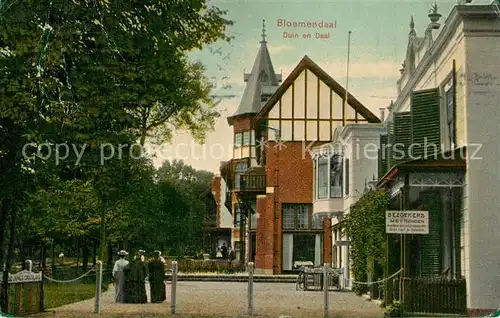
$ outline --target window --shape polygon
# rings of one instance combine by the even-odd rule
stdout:
[[[447,129],[448,139],[450,147],[450,149],[454,149],[455,139],[455,126],[454,119],[455,115],[454,96],[454,89],[453,84],[450,80],[450,84],[448,88],[444,88],[447,90],[445,92],[447,120]]]
[[[349,163],[348,159],[344,159],[342,155],[335,154],[328,157],[322,156],[319,157],[314,160],[314,197],[316,200],[330,198],[341,198],[345,195],[349,195],[349,175],[348,171],[349,167]]]
[[[239,162],[241,163],[237,163],[235,169],[235,189],[239,189],[241,185],[241,176],[248,168],[248,164],[245,162]]]
[[[331,157],[330,162],[330,185],[331,183],[330,196],[332,198],[339,198],[343,197],[342,189],[343,177],[343,160],[342,156],[336,154]]]
[[[250,145],[250,132],[248,131],[244,132],[243,133],[243,146],[247,146]]]
[[[236,203],[235,208],[234,225],[236,227],[240,227],[241,223],[241,211],[238,203],[237,205]]]
[[[308,206],[302,205],[297,207],[297,228],[300,229],[309,229],[309,211]]]
[[[260,81],[262,82],[266,82],[268,81],[268,77],[266,73],[263,70],[260,75]]]
[[[318,159],[318,172],[317,193],[318,199],[324,199],[328,197],[328,159],[323,156]]]
[[[285,206],[284,204],[283,209],[283,219],[282,223],[283,229],[295,229],[295,208],[294,210],[293,206]]]
[[[312,217],[312,204],[283,204],[283,213],[282,226],[284,230],[305,230],[316,229],[323,230],[323,223],[321,219],[318,221]]]
[[[242,133],[237,133],[235,136],[235,147],[241,147],[242,145]]]
[[[299,262],[306,261],[311,261],[318,266],[322,264],[323,238],[323,224],[322,219],[312,217],[312,204],[283,204],[283,219],[282,226],[284,231],[283,236],[283,247],[282,252],[283,262],[282,264],[283,270],[292,270],[296,269],[300,266]],[[309,232],[297,232],[300,230],[309,230]]]
[[[300,262],[311,261],[315,266],[319,266],[322,264],[323,238],[323,233],[287,233],[283,234],[282,263],[282,270],[298,270],[301,266]]]
[[[318,217],[313,217],[312,225],[312,229],[321,229],[319,230],[323,229],[323,219]]]

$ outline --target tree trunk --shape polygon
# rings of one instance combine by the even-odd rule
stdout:
[[[51,254],[52,252],[51,259],[51,265],[53,269],[55,266],[55,243],[57,242],[53,241],[52,240],[52,245],[51,250],[52,248]]]
[[[82,249],[82,267],[85,271],[86,270],[88,269],[89,257],[89,250],[88,243],[86,240],[81,243],[83,243],[81,247]]]
[[[76,248],[77,246],[76,251],[77,255],[76,262],[76,267],[77,273],[79,268],[80,254],[80,243],[81,239],[82,238],[78,237],[76,239]]]
[[[0,269],[5,263],[5,246],[4,244],[6,240],[7,236],[6,225],[7,227],[7,221],[9,217],[10,204],[10,200],[9,199],[5,199],[0,202]]]
[[[94,242],[93,251],[93,266],[97,265],[96,264],[97,256],[97,242]]]
[[[11,212],[11,216],[9,232],[9,238],[8,242],[7,251],[5,255],[5,267],[3,271],[2,293],[1,296],[1,309],[7,308],[8,300],[8,275],[10,268],[13,255],[14,246],[15,240],[15,226],[17,214],[17,211],[13,210]]]
[[[112,266],[113,262],[113,247],[111,242],[108,242],[107,245],[107,258],[106,262],[107,262],[106,268],[110,268]]]

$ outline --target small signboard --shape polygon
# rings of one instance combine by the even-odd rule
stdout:
[[[429,211],[386,211],[386,234],[429,234]]]
[[[336,246],[348,246],[350,245],[350,241],[344,240],[336,240],[335,243]]]
[[[8,283],[21,283],[34,282],[38,282],[42,281],[42,272],[36,273],[29,271],[24,270],[20,272],[15,274],[10,274],[9,272],[8,279]]]

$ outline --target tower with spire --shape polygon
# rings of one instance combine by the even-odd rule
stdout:
[[[235,113],[227,118],[229,125],[233,127],[234,138],[233,159],[248,159],[247,168],[257,164],[256,157],[256,149],[255,133],[252,129],[251,123],[253,118],[261,109],[278,88],[282,80],[282,75],[275,72],[267,46],[265,20],[263,20],[261,38],[259,50],[255,59],[250,73],[244,73],[244,81],[246,85],[238,107]],[[239,184],[236,179],[236,186]],[[242,164],[241,170],[244,170]]]

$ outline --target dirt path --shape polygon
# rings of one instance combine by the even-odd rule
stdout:
[[[244,317],[248,315],[248,304],[247,283],[221,282],[178,282],[176,313],[180,316]],[[278,317],[282,315],[294,317],[323,317],[324,310],[323,308],[324,296],[322,292],[313,292],[295,291],[295,284],[279,283],[255,283],[254,310],[254,315],[262,317]],[[54,313],[45,316],[60,317],[121,317],[125,316],[142,317],[162,317],[170,315],[170,284],[167,284],[167,301],[161,304],[114,304],[114,287],[104,293],[101,306],[101,315],[93,314],[95,300],[92,299],[53,309]],[[330,317],[382,317],[382,311],[376,303],[369,302],[351,293],[345,292],[330,292],[329,297]]]

